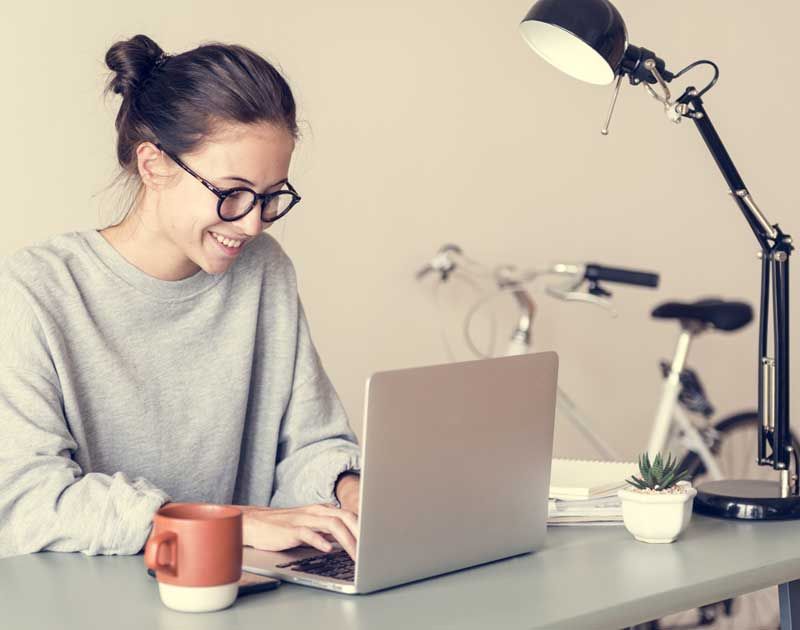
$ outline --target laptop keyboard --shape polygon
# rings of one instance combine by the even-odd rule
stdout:
[[[294,571],[332,578],[340,580],[352,582],[354,580],[355,564],[346,551],[342,550],[334,552],[310,557],[300,560],[283,564],[275,565],[279,568],[288,568]]]

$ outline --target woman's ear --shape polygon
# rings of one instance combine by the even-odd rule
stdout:
[[[136,149],[137,165],[138,172],[144,185],[149,188],[158,190],[162,189],[170,182],[165,178],[173,172],[172,164],[168,163],[166,154],[159,149],[151,142],[146,141],[139,144]]]

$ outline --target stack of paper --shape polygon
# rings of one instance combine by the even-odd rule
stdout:
[[[627,485],[625,480],[636,473],[637,469],[635,463],[555,459],[552,463],[550,487],[550,499],[548,503],[548,525],[616,525],[622,523],[622,511],[621,502],[616,492]]]
[[[622,523],[622,509],[620,499],[615,496],[591,499],[566,501],[551,499],[548,504],[548,525],[614,525]]]

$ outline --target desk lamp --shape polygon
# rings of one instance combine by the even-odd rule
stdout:
[[[661,103],[669,119],[678,124],[686,117],[694,123],[727,183],[732,198],[738,206],[760,246],[761,286],[758,355],[758,408],[761,421],[758,433],[757,463],[775,469],[777,480],[722,480],[700,484],[695,501],[695,511],[718,517],[757,520],[791,519],[800,518],[800,488],[798,482],[798,455],[792,447],[789,426],[789,257],[793,249],[792,240],[777,224],[770,224],[751,196],[705,110],[702,98],[715,84],[719,75],[718,67],[711,61],[699,60],[674,73],[668,70],[664,61],[650,50],[629,43],[625,24],[618,10],[607,0],[537,0],[520,24],[521,34],[533,50],[555,67],[576,79],[599,85],[615,83],[610,108],[601,132],[606,136],[623,79],[627,77],[631,85],[643,85],[649,94]],[[703,64],[713,69],[713,78],[701,90],[689,85],[678,98],[673,98],[667,84]],[[770,299],[772,303],[772,353],[769,347]],[[793,462],[795,474],[790,473]]]

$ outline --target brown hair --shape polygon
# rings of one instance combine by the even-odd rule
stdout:
[[[105,56],[105,63],[112,72],[105,91],[121,94],[122,101],[115,123],[117,134],[117,159],[123,170],[119,177],[133,180],[138,186],[137,195],[141,190],[136,159],[136,148],[142,141],[160,142],[168,151],[180,155],[197,149],[211,136],[219,123],[237,123],[246,124],[266,122],[285,128],[295,139],[298,135],[295,103],[290,87],[278,71],[260,55],[243,46],[212,43],[172,56],[167,54],[148,36],[140,34],[126,40],[117,42],[110,47]]]

